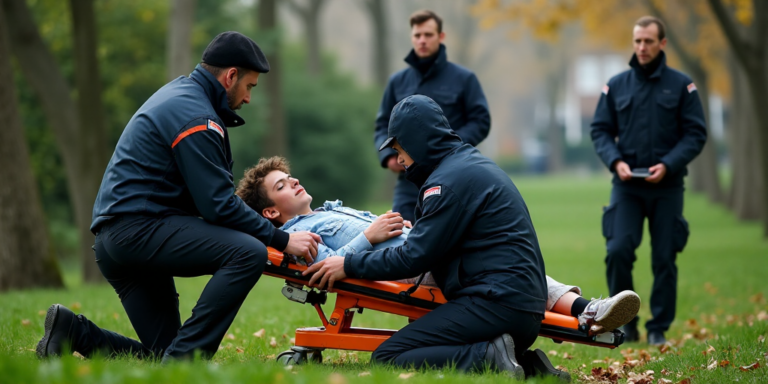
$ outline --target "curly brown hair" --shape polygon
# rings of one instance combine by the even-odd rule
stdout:
[[[235,193],[251,208],[261,215],[264,209],[276,205],[268,196],[266,188],[264,188],[264,180],[267,175],[273,171],[281,171],[290,174],[290,168],[288,160],[279,156],[275,156],[268,158],[261,158],[257,165],[249,168],[244,172],[244,176],[239,182]]]

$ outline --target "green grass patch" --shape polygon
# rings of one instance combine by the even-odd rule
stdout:
[[[99,383],[165,382],[173,383],[224,382],[290,383],[382,383],[386,382],[493,383],[510,381],[503,375],[488,373],[467,375],[449,370],[430,370],[414,372],[407,379],[399,379],[408,370],[369,366],[370,353],[326,350],[324,363],[286,368],[274,362],[275,356],[289,347],[295,328],[320,325],[314,308],[287,301],[280,293],[283,281],[265,276],[251,292],[222,344],[222,348],[211,362],[195,362],[164,367],[156,362],[126,358],[81,360],[73,356],[42,362],[35,359],[34,348],[43,331],[44,312],[52,303],[61,303],[83,314],[100,326],[136,338],[117,296],[109,286],[80,285],[76,264],[66,266],[67,290],[42,290],[11,292],[0,295],[0,383],[58,382]],[[765,299],[768,295],[768,242],[762,240],[759,224],[737,222],[723,207],[710,205],[702,195],[687,195],[684,214],[690,223],[691,235],[687,248],[678,258],[680,276],[677,318],[667,335],[674,343],[663,352],[642,342],[629,344],[613,350],[570,344],[556,344],[548,339],[539,339],[535,346],[549,353],[553,364],[566,367],[575,378],[601,368],[606,372],[617,366],[638,364],[628,368],[634,375],[654,370],[654,383],[665,378],[675,383],[690,377],[693,383],[725,382],[768,383],[768,347],[761,339],[768,336],[768,306]],[[581,286],[587,298],[607,294],[604,260],[605,246],[600,230],[602,207],[608,203],[610,187],[608,178],[543,178],[513,177],[529,206],[544,254],[548,274],[563,282]],[[642,298],[641,324],[650,317],[648,302],[652,283],[649,241],[647,232],[637,253],[634,273],[636,290]],[[182,317],[187,318],[208,278],[176,279]],[[404,318],[367,311],[356,317],[356,326],[398,329],[407,323]],[[759,362],[758,368],[746,372],[738,368]],[[387,205],[377,204],[370,207],[374,212],[383,211]],[[263,328],[264,338],[252,335]],[[269,345],[274,337],[277,347]]]

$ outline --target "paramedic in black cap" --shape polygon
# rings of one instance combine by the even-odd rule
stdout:
[[[245,124],[234,111],[250,101],[250,94],[260,75],[269,71],[269,65],[263,53],[251,39],[237,32],[226,32],[217,36],[204,51],[202,61],[188,77],[179,77],[160,89],[136,112],[124,130],[108,165],[94,206],[91,230],[96,236],[94,249],[96,261],[103,275],[114,288],[138,336],[139,341],[100,328],[82,315],[76,315],[58,303],[50,307],[45,320],[45,332],[37,347],[38,357],[58,356],[68,349],[87,357],[97,353],[108,356],[127,354],[143,357],[163,357],[164,361],[200,355],[205,358],[213,356],[248,293],[260,278],[267,260],[267,246],[310,259],[316,254],[319,236],[306,232],[288,234],[276,228],[235,195],[228,129]],[[182,326],[174,277],[191,277],[212,275],[188,318]]]

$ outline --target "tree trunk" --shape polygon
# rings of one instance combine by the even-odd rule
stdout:
[[[721,0],[709,0],[710,7],[718,22],[738,63],[743,70],[748,79],[747,88],[754,106],[757,127],[754,137],[748,138],[759,142],[758,151],[755,157],[748,159],[750,164],[759,164],[762,168],[761,172],[762,176],[761,191],[768,191],[768,66],[768,2],[761,0],[752,0],[752,7],[754,16],[749,27],[741,27]],[[763,221],[764,237],[768,237],[768,193],[761,193],[761,217]]]
[[[39,99],[49,125],[54,133],[58,148],[61,153],[67,178],[67,185],[79,233],[80,251],[80,258],[95,268],[95,263],[91,247],[95,238],[89,231],[93,206],[106,163],[101,151],[106,151],[106,144],[103,144],[103,133],[92,132],[94,125],[81,126],[77,111],[79,110],[73,100],[71,90],[52,55],[41,38],[29,8],[24,0],[2,0],[2,5],[5,12],[12,50],[19,62],[22,73]],[[98,281],[101,277],[97,270],[89,267],[84,272],[84,278],[88,281]],[[88,72],[89,79],[98,77]],[[100,104],[100,99],[91,102]],[[89,90],[83,90],[88,94]]]
[[[26,143],[24,139],[15,91],[13,81],[7,23],[0,22],[0,82],[6,86],[0,87],[0,119],[3,123],[3,127],[0,131],[0,164],[4,164],[0,169],[0,220],[0,291],[38,287],[64,287],[54,250],[50,240],[37,186],[34,179]],[[4,21],[4,10],[0,7],[0,21]]]
[[[762,210],[763,176],[761,163],[754,161],[759,155],[759,144],[755,138],[758,129],[755,110],[753,101],[748,91],[748,84],[749,80],[739,65],[731,60],[730,69],[733,92],[731,117],[729,127],[729,149],[731,160],[732,176],[728,204],[738,219],[743,220],[760,220]]]
[[[73,27],[74,45],[75,79],[78,92],[77,103],[79,120],[78,135],[79,150],[77,155],[79,167],[78,174],[81,176],[78,181],[84,188],[85,209],[77,211],[78,216],[83,216],[78,220],[82,239],[88,240],[80,245],[83,265],[83,279],[87,282],[104,282],[104,278],[97,266],[91,247],[95,241],[89,229],[92,218],[92,210],[109,157],[105,128],[106,123],[102,98],[102,86],[97,56],[97,40],[98,34],[93,4],[93,0],[70,0]]]
[[[192,63],[192,44],[191,40],[196,6],[196,0],[172,0],[170,14],[170,20],[168,25],[167,46],[167,57],[166,61],[167,69],[167,81],[172,80],[179,76],[189,74]]]
[[[267,95],[268,111],[267,123],[268,127],[263,143],[262,150],[265,156],[281,156],[288,157],[288,138],[283,100],[281,54],[281,32],[278,25],[277,0],[260,0],[257,12],[257,23],[259,34],[259,43],[265,53],[270,64],[270,71],[263,80]]]
[[[700,154],[691,162],[689,167],[691,172],[691,190],[695,192],[701,192],[706,194],[711,202],[718,203],[724,202],[724,197],[721,186],[718,172],[717,155],[716,149],[717,144],[711,132],[709,123],[706,123],[708,136],[707,141]],[[709,90],[706,73],[702,70],[701,72],[688,68],[690,74],[697,86],[698,92],[704,109],[705,119],[708,122],[710,118],[709,109]]]
[[[546,96],[548,107],[547,141],[549,145],[549,158],[547,171],[555,173],[562,171],[565,165],[564,152],[564,140],[562,128],[557,118],[557,109],[559,92],[564,79],[562,68],[552,68],[547,77],[546,92]]]
[[[388,15],[385,8],[385,4],[383,0],[367,0],[364,4],[368,12],[373,29],[372,32],[372,60],[374,81],[382,88],[386,86],[390,75],[389,60],[389,40],[387,18]]]
[[[303,6],[299,5],[296,0],[288,0],[288,3],[292,10],[297,13],[304,23],[304,27],[305,41],[307,45],[307,68],[310,74],[315,77],[320,75],[322,71],[321,42],[320,23],[320,18],[322,9],[327,0],[306,0]]]

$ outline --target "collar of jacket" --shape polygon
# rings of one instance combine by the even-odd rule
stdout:
[[[660,62],[658,66],[654,72],[650,76],[646,77],[643,71],[643,69],[638,60],[636,54],[633,54],[632,58],[629,63],[630,66],[638,77],[644,79],[655,79],[660,78],[661,75],[666,66],[666,58],[665,53],[662,49],[659,54],[660,58]]]
[[[446,49],[445,45],[441,44],[439,50],[437,54],[437,58],[432,66],[421,78],[427,78],[433,76],[445,67],[447,63],[447,58]],[[409,53],[404,60],[407,63],[421,76],[421,72],[418,70],[417,66],[420,59],[415,53],[416,52],[412,49]]]
[[[240,126],[246,121],[229,108],[227,97],[226,90],[216,78],[209,72],[198,64],[189,77],[202,86],[208,98],[215,110],[217,114],[222,120],[226,127],[229,128]]]

